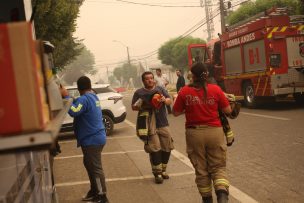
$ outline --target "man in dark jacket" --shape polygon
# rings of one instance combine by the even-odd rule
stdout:
[[[139,115],[144,112],[148,112],[151,116],[149,120],[148,129],[147,128],[148,137],[145,143],[144,149],[149,154],[152,172],[155,177],[155,183],[159,184],[163,184],[163,179],[169,179],[169,175],[166,173],[167,165],[170,159],[171,151],[174,147],[172,138],[169,129],[169,125],[166,112],[166,107],[164,106],[171,104],[171,100],[169,94],[163,87],[155,85],[154,76],[152,72],[147,71],[142,74],[142,80],[144,87],[136,90],[133,96],[132,101],[132,110],[139,111]],[[157,104],[159,105],[155,106],[154,99],[158,100]],[[137,105],[139,100],[143,101],[141,105]],[[160,98],[153,98],[156,94]]]
[[[81,147],[83,154],[83,162],[88,174],[90,182],[90,189],[86,196],[81,199],[84,201],[91,201],[101,203],[108,203],[108,200],[106,196],[106,189],[105,178],[102,166],[101,157],[101,153],[106,142],[106,134],[104,125],[102,119],[102,113],[99,100],[95,93],[91,90],[91,82],[89,78],[85,76],[83,76],[78,79],[77,83],[77,87],[79,92],[81,96],[74,100],[73,103],[68,112],[71,117],[74,117],[74,132],[77,139],[77,147]],[[64,97],[67,96],[67,91],[61,91]]]
[[[176,74],[178,78],[177,81],[176,86],[177,94],[181,88],[185,86],[185,80],[181,72],[182,71],[178,69],[177,71],[176,69]]]

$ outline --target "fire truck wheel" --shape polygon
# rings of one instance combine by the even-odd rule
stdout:
[[[255,108],[257,105],[257,101],[256,101],[257,99],[255,95],[253,86],[251,82],[246,82],[243,87],[244,89],[244,98],[246,106],[250,108]]]
[[[294,95],[293,95],[296,102],[296,103],[300,104],[304,104],[304,93],[294,93]]]

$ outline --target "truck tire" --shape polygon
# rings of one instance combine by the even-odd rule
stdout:
[[[256,108],[257,106],[257,99],[255,95],[253,86],[251,82],[245,82],[243,88],[244,93],[244,97],[245,105],[249,108]]]
[[[303,105],[304,103],[304,93],[294,93],[293,96],[296,102],[297,103]]]
[[[109,116],[105,114],[103,114],[103,122],[105,127],[106,133],[107,136],[111,135],[113,131],[114,125],[113,119]]]

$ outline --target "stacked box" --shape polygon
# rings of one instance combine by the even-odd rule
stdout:
[[[0,136],[17,134],[21,133],[37,131],[43,129],[49,120],[49,112],[46,101],[44,86],[44,77],[43,79],[40,57],[40,53],[37,52],[33,38],[31,24],[26,22],[0,24],[0,85],[1,89],[0,110]]]

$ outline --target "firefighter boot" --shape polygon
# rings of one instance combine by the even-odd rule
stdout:
[[[161,151],[162,161],[162,178],[165,179],[169,179],[169,176],[166,172],[167,167],[167,163],[169,162],[171,152]]]
[[[163,183],[163,179],[161,174],[159,174],[153,173],[155,178],[155,183],[158,184],[162,184]]]
[[[161,184],[163,183],[162,170],[162,164],[158,164],[160,165],[152,165],[152,172],[155,178],[155,183],[157,184]]]
[[[161,175],[163,179],[169,179],[169,176],[166,172],[167,164],[162,164],[162,174]]]
[[[212,196],[207,196],[209,197],[202,197],[202,203],[213,203],[213,199]]]
[[[220,203],[228,203],[228,192],[224,190],[217,190],[216,192],[217,198],[217,202]]]
[[[150,160],[152,168],[152,172],[155,178],[155,183],[157,184],[161,184],[163,183],[162,172],[161,154],[161,151],[157,151],[159,152],[153,152],[149,154],[150,158]]]

